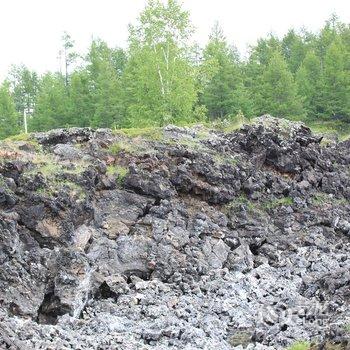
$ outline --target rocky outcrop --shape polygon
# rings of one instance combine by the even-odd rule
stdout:
[[[1,143],[0,180],[0,348],[45,349],[282,349],[299,340],[308,340],[317,349],[348,349],[350,345],[350,164],[349,141],[325,143],[302,124],[264,116],[234,132],[210,130],[201,126],[186,128],[169,126],[151,133],[130,137],[122,132],[82,128],[64,129],[32,135],[28,141]]]

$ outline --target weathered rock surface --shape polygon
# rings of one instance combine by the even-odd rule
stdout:
[[[303,125],[264,116],[234,132],[227,133],[198,127],[184,128],[169,126],[161,130],[161,137],[140,136],[131,138],[121,132],[113,134],[110,130],[72,129],[36,134],[27,142],[1,142],[0,147],[4,155],[0,163],[0,349],[282,349],[299,340],[307,340],[315,344],[315,349],[350,349],[350,145],[348,141],[321,145],[321,139]]]

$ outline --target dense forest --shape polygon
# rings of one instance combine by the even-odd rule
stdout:
[[[250,47],[248,56],[243,59],[233,45],[227,41],[219,24],[215,25],[205,47],[201,48],[192,41],[193,28],[189,15],[177,0],[169,0],[165,3],[158,0],[150,0],[134,25],[130,25],[127,49],[109,47],[103,40],[93,39],[87,53],[81,54],[76,52],[73,39],[66,32],[62,38],[62,47],[59,51],[63,69],[57,72],[50,72],[40,75],[24,66],[14,66],[0,88],[0,139],[24,131],[23,114],[27,116],[29,132],[69,126],[115,127],[156,126],[170,123],[181,124],[220,118],[227,119],[242,115],[248,118],[266,113],[297,120],[335,120],[350,123],[350,25],[340,22],[334,14],[317,34],[304,29],[288,31],[282,39],[272,35],[260,39],[255,46]]]

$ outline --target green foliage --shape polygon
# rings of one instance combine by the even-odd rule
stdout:
[[[54,197],[59,192],[63,190],[69,191],[69,192],[72,197],[76,197],[80,200],[84,200],[86,198],[86,194],[83,188],[74,182],[66,180],[62,180],[57,178],[53,178],[48,185],[49,186],[38,188],[35,192],[40,195],[50,197]]]
[[[149,127],[147,128],[130,128],[118,129],[114,131],[114,134],[118,135],[118,134],[127,136],[133,138],[140,137],[145,138],[149,140],[160,141],[163,137],[163,135],[162,128],[158,127]]]
[[[309,350],[310,348],[310,343],[306,341],[300,341],[295,343],[286,350]]]
[[[322,192],[319,192],[314,195],[311,200],[313,205],[318,206],[322,206],[326,204],[332,204],[340,206],[345,206],[349,204],[349,202],[344,198],[337,198],[332,195],[327,194]]]
[[[17,135],[10,136],[5,139],[8,141],[30,141],[31,139],[31,135],[29,134],[22,133],[18,134],[15,134]]]
[[[95,112],[95,105],[91,88],[91,80],[89,74],[87,70],[79,70],[81,71],[76,71],[71,75],[70,84],[69,109],[70,120],[72,125],[84,127],[90,126],[94,118]]]
[[[325,110],[323,102],[324,94],[324,76],[322,71],[320,58],[316,55],[314,51],[308,51],[305,57],[296,73],[296,80],[298,88],[299,95],[303,97],[303,104],[306,112],[308,116],[318,117],[324,115],[324,110]]]
[[[87,53],[82,55],[75,51],[74,42],[68,33],[64,33],[59,54],[61,72],[49,72],[41,76],[24,66],[14,66],[11,70],[6,83],[0,87],[0,139],[23,131],[23,112],[27,112],[30,131],[42,131],[60,127],[83,126],[138,129],[159,127],[170,123],[183,125],[210,120],[226,131],[234,130],[244,119],[267,113],[291,119],[302,119],[314,125],[324,123],[329,127],[342,130],[342,137],[347,137],[350,118],[350,25],[340,22],[336,16],[332,16],[318,33],[290,30],[281,38],[271,35],[259,39],[256,45],[251,47],[247,59],[242,60],[236,49],[229,45],[218,23],[214,28],[204,49],[191,44],[192,27],[189,13],[182,8],[179,0],[148,0],[136,23],[129,27],[128,49],[112,48],[100,39],[93,39]],[[150,130],[149,139],[155,139],[162,136]]]
[[[109,152],[113,153],[111,154],[117,155],[121,152],[132,153],[134,152],[134,148],[129,142],[125,141],[124,142],[120,141],[113,144],[109,147]]]
[[[25,111],[28,115],[32,115],[35,106],[36,98],[39,86],[39,78],[37,72],[31,71],[23,65],[19,66],[12,66],[9,75],[8,79],[11,87],[13,99],[17,110],[22,116]]]
[[[100,40],[94,40],[91,45],[87,58],[87,71],[90,79],[90,83],[94,88],[91,94],[91,98],[94,103],[93,115],[90,124],[94,126],[105,127],[110,127],[114,125],[122,126],[123,121],[122,121],[121,98],[121,88],[120,75],[124,68],[124,63],[117,60],[116,53],[117,51],[121,55],[122,50],[113,51],[115,50],[109,48],[106,43]]]
[[[109,165],[107,168],[107,174],[112,175],[116,175],[117,177],[117,181],[119,185],[122,185],[126,176],[127,176],[129,172],[128,168],[118,165],[114,164],[113,165]]]
[[[350,52],[346,52],[346,49],[341,40],[337,39],[332,42],[332,44],[327,49],[324,60],[324,80],[325,84],[324,101],[326,114],[336,118],[338,118],[350,121],[350,68],[349,66]]]
[[[216,24],[213,30],[208,43],[203,53],[203,62],[201,67],[202,75],[202,80],[203,90],[200,95],[200,101],[207,107],[210,118],[222,118],[229,115],[235,115],[241,111],[251,116],[252,108],[247,91],[243,83],[242,69],[236,49],[229,47],[220,27]]]
[[[178,2],[174,0],[169,0],[164,4],[158,0],[150,0],[140,16],[136,26],[131,26],[129,40],[130,44],[129,57],[123,77],[125,113],[128,127],[157,126],[186,120],[188,123],[193,118],[192,112],[197,98],[194,70],[187,58],[188,47],[184,44],[191,34],[191,27],[188,13],[182,10]]]
[[[241,205],[245,206],[248,211],[251,212],[256,212],[258,209],[256,203],[255,203],[249,199],[244,195],[240,195],[227,204],[225,206],[225,210],[228,211],[231,209]]]
[[[302,104],[302,100],[297,92],[297,86],[294,81],[293,75],[288,69],[288,67],[282,55],[279,51],[275,51],[272,55],[262,78],[262,89],[261,93],[264,101],[262,107],[264,112],[277,116],[288,117],[294,119],[302,119],[305,115]]]
[[[297,33],[292,28],[283,38],[281,43],[283,55],[288,65],[290,71],[295,74],[298,69],[303,61],[309,46],[309,34],[304,32],[304,36]]]
[[[268,201],[262,203],[262,207],[266,210],[274,209],[281,206],[289,206],[294,204],[293,199],[290,197],[283,197],[281,198]]]
[[[350,333],[350,323],[345,325],[344,326],[344,330],[348,333]]]
[[[349,123],[345,123],[339,120],[337,121],[320,120],[318,121],[312,121],[307,123],[313,132],[317,134],[321,134],[326,137],[330,137],[334,139],[334,138],[340,136],[338,137],[342,140],[349,138],[350,132],[350,125]]]
[[[36,103],[35,116],[29,120],[29,129],[35,131],[43,131],[55,128],[70,126],[69,109],[69,98],[65,86],[65,81],[62,75],[58,74],[46,73],[40,82]]]
[[[0,139],[3,139],[7,137],[15,134],[19,131],[18,122],[18,115],[16,111],[14,102],[10,92],[8,83],[5,83],[0,86]]]
[[[124,183],[124,180],[126,176],[127,176],[129,172],[127,168],[125,167],[118,166],[116,170],[117,170],[116,172],[118,177],[117,178],[118,183],[121,185]]]

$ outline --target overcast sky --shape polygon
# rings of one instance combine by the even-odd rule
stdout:
[[[112,46],[120,46],[125,47],[127,38],[127,25],[135,20],[145,4],[146,0],[1,0],[0,5],[0,81],[3,79],[10,65],[24,63],[30,68],[42,72],[59,69],[57,59],[61,36],[63,31],[68,31],[76,42],[76,47],[80,52],[86,49],[92,37],[99,37],[105,40]],[[318,30],[329,17],[331,13],[336,13],[343,22],[350,23],[350,0],[182,0],[185,9],[190,10],[192,21],[196,29],[195,39],[203,45],[207,39],[210,29],[215,21],[219,21],[229,41],[237,46],[241,52],[245,52],[248,44],[253,44],[259,37],[264,36],[270,32],[281,36],[291,27],[299,28],[303,26],[311,30]]]

